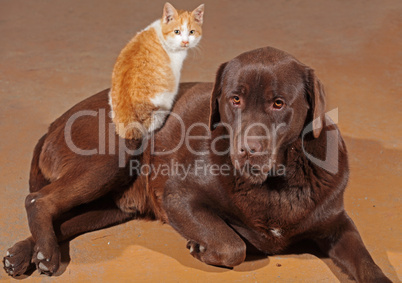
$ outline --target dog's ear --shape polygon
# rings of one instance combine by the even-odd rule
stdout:
[[[313,134],[315,138],[318,138],[321,132],[325,113],[325,108],[326,104],[325,99],[325,94],[323,85],[315,74],[314,70],[309,70],[309,85],[307,90],[312,113],[312,120]]]
[[[211,131],[215,129],[217,125],[220,121],[219,104],[218,100],[221,94],[222,88],[222,80],[224,71],[227,64],[227,62],[222,64],[221,64],[217,72],[215,81],[213,89],[211,96],[210,105],[210,109],[209,126]]]

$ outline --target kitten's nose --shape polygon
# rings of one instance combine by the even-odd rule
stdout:
[[[182,43],[184,46],[188,46],[189,45],[189,41],[182,41]]]

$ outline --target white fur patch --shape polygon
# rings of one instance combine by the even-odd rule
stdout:
[[[154,111],[152,114],[152,118],[151,123],[148,129],[148,132],[152,132],[160,128],[163,124],[167,116],[169,115],[170,111],[168,110],[157,110],[159,111]]]
[[[177,91],[177,87],[174,92],[166,92],[159,94],[149,100],[155,105],[155,106],[161,108],[162,110],[166,110],[170,111],[172,107]]]
[[[189,41],[189,35],[188,24],[189,23],[185,22],[184,23],[181,27],[181,33],[179,37],[180,39],[180,45],[181,43],[181,42],[185,41]]]
[[[161,43],[163,47],[167,53],[170,59],[171,64],[171,68],[175,78],[175,85],[178,86],[180,79],[180,74],[183,62],[187,55],[187,48],[183,49],[181,46],[181,37],[182,36],[178,35],[174,37],[169,37],[166,41],[162,35],[161,22],[159,19],[150,25],[150,27],[154,28]],[[174,91],[175,92],[177,91],[177,87]]]
[[[277,237],[281,237],[282,236],[281,231],[281,229],[275,228],[271,228],[271,231],[273,235]]]
[[[162,34],[161,25],[161,21],[157,20],[149,26],[154,28],[161,43],[163,47],[167,53],[170,59],[171,69],[174,76],[175,81],[174,88],[172,92],[166,92],[158,94],[149,100],[156,106],[160,108],[160,111],[153,112],[152,122],[148,129],[149,132],[159,129],[163,124],[172,107],[178,90],[178,86],[180,81],[181,70],[182,66],[187,54],[187,48],[181,48],[181,42],[182,40],[180,35],[173,37],[168,37],[168,40],[165,40]],[[187,27],[187,24],[184,25]]]
[[[181,70],[183,63],[184,59],[186,58],[187,52],[185,49],[184,51],[174,52],[167,52],[170,58],[170,60],[171,68],[175,78],[176,85],[177,87],[180,80]]]
[[[115,114],[114,114],[112,102],[111,91],[111,89],[108,94],[108,102],[110,106],[111,112],[110,110],[109,117],[113,119]]]

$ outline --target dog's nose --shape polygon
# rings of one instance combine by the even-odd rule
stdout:
[[[251,156],[262,151],[262,147],[261,143],[255,140],[248,140],[248,142],[247,143],[242,145],[240,148],[239,152],[240,156],[245,157],[246,155]]]

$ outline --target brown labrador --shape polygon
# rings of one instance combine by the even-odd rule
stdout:
[[[140,152],[132,152],[137,146],[116,136],[109,116],[108,89],[79,103],[55,121],[38,143],[34,151],[30,176],[30,193],[26,199],[26,208],[32,236],[9,249],[3,261],[6,272],[13,276],[22,275],[33,263],[40,272],[50,275],[58,270],[60,258],[59,243],[76,235],[136,218],[156,219],[169,224],[188,240],[187,248],[194,257],[208,264],[229,267],[235,266],[245,261],[247,245],[267,254],[276,254],[302,239],[311,239],[353,278],[360,282],[390,282],[373,260],[365,247],[355,226],[344,209],[343,196],[349,173],[346,146],[337,128],[325,113],[325,96],[323,87],[312,70],[287,53],[268,47],[244,53],[219,67],[214,85],[207,83],[182,84],[178,101],[163,128],[144,142]]]

